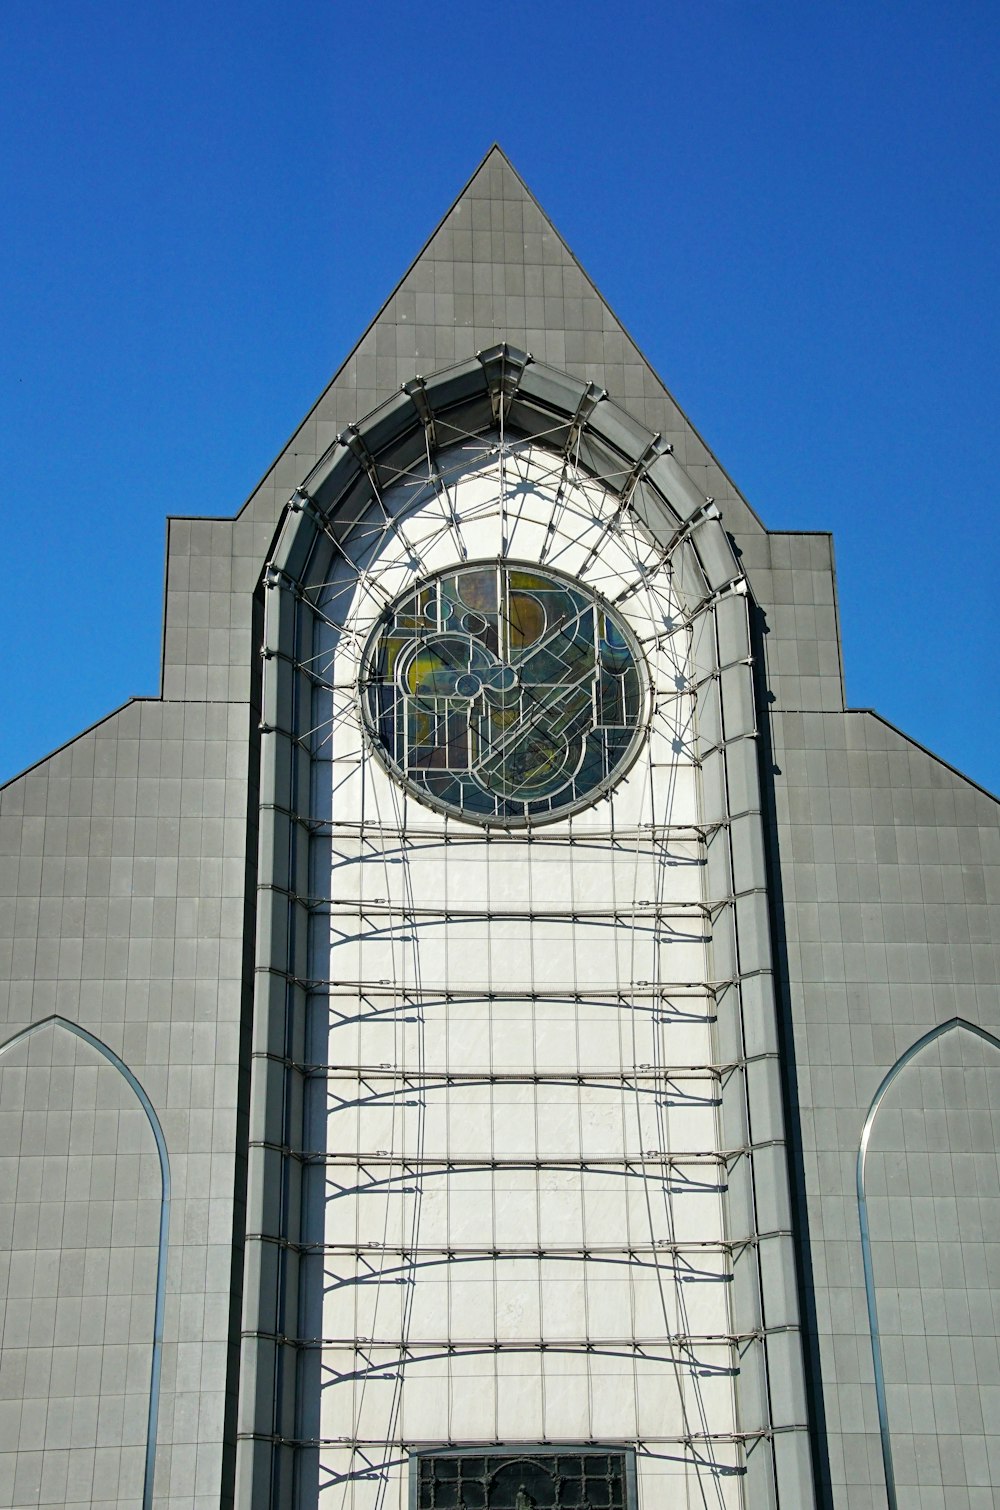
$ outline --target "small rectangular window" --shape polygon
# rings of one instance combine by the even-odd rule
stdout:
[[[413,1510],[633,1510],[634,1497],[628,1493],[632,1455],[624,1450],[527,1448],[520,1449],[420,1453],[414,1456]]]

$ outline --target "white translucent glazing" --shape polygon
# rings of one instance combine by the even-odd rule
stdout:
[[[314,842],[312,892],[319,900],[310,971],[320,983],[310,1056],[330,1066],[312,1114],[314,1147],[325,1152],[320,1505],[325,1509],[406,1505],[408,1449],[437,1443],[588,1442],[636,1445],[640,1499],[647,1506],[739,1506],[724,1210],[714,1051],[710,919],[704,902],[691,633],[673,593],[668,562],[610,489],[536,446],[477,443],[445,454],[441,489],[398,483],[354,535],[315,599],[323,618],[311,665],[333,692],[317,691],[309,734],[315,766],[314,813],[332,826]],[[506,558],[545,564],[580,579],[616,605],[647,659],[651,684],[647,737],[625,777],[591,807],[533,830],[504,834],[434,812],[393,779],[368,748],[356,697],[361,653],[384,606],[422,577],[462,562]]]

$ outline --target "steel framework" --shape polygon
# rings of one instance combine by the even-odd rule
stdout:
[[[567,1430],[560,1394],[585,1379],[592,1427],[615,1414],[595,1398],[610,1362],[629,1364],[634,1413],[624,1434],[638,1458],[680,1475],[703,1506],[811,1503],[760,808],[748,590],[715,511],[667,448],[597,391],[503,346],[457,368],[406,385],[398,398],[343,435],[294,495],[264,580],[261,857],[240,1473],[241,1502],[382,1506],[401,1483],[402,1454],[424,1448],[421,1379],[446,1381],[445,1443],[504,1443],[501,1358],[529,1359],[539,1441],[580,1442],[592,1433]],[[456,562],[529,559],[580,579],[626,612],[652,671],[644,754],[626,780],[594,794],[600,805],[539,826],[482,828],[429,811],[374,762],[357,695],[363,652],[384,612],[408,584]],[[493,1357],[493,1433],[471,1430],[461,1382],[482,1357]],[[472,1328],[469,1294],[492,1296],[492,1327]],[[614,1298],[626,1306],[628,1330],[600,1325]],[[620,1293],[601,1275],[614,1268],[626,1277]]]

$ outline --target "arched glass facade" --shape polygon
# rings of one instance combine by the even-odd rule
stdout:
[[[598,423],[571,420],[590,401],[586,387],[502,350],[420,381],[331,450],[296,494],[265,580],[263,846],[288,860],[288,882],[274,878],[259,948],[269,964],[270,1041],[288,1045],[268,1066],[268,1103],[292,1113],[273,1175],[277,1295],[295,1294],[297,1336],[277,1344],[275,1419],[296,1424],[264,1442],[274,1495],[293,1491],[301,1505],[403,1506],[430,1451],[443,1495],[459,1460],[479,1454],[516,1498],[522,1491],[503,1465],[538,1456],[542,1479],[561,1495],[550,1454],[598,1453],[605,1469],[579,1491],[595,1504],[614,1456],[625,1501],[682,1494],[737,1510],[749,1486],[801,1468],[805,1441],[793,1416],[778,1465],[762,1385],[771,1367],[796,1378],[794,1312],[759,1306],[765,1270],[785,1261],[785,1233],[758,1235],[747,1117],[769,1075],[746,1075],[744,999],[764,1024],[770,1011],[747,591],[716,512],[653,437],[634,435],[610,404]],[[780,1128],[761,1105],[753,1116],[773,1154]]]

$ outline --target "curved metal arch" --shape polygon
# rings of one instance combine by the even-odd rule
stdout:
[[[857,1159],[856,1182],[865,1289],[872,1349],[874,1377],[888,1509],[897,1510],[898,1504],[895,1483],[873,1265],[865,1180],[866,1161],[875,1120],[887,1093],[903,1070],[929,1045],[952,1031],[962,1029],[974,1034],[1000,1052],[1000,1038],[966,1019],[956,1016],[926,1032],[906,1050],[884,1076],[873,1097],[862,1131]]]
[[[303,585],[317,536],[326,535],[336,545],[337,531],[351,526],[370,505],[380,506],[382,490],[398,480],[434,480],[437,454],[492,431],[532,440],[566,457],[619,494],[623,505],[631,507],[665,554],[690,558],[702,602],[746,579],[730,543],[714,500],[702,492],[672,454],[672,446],[637,422],[602,391],[503,343],[470,360],[416,379],[340,435],[294,491],[285,511],[264,576]],[[677,584],[682,596],[690,597],[691,581]]]
[[[158,1153],[161,1181],[157,1268],[146,1449],[142,1505],[143,1510],[152,1510],[161,1372],[171,1183],[168,1152],[162,1126],[153,1104],[141,1083],[126,1063],[105,1043],[80,1025],[57,1014],[52,1014],[22,1030],[0,1045],[0,1057],[43,1029],[50,1027],[66,1030],[93,1048],[123,1077],[142,1107],[151,1128]]]

